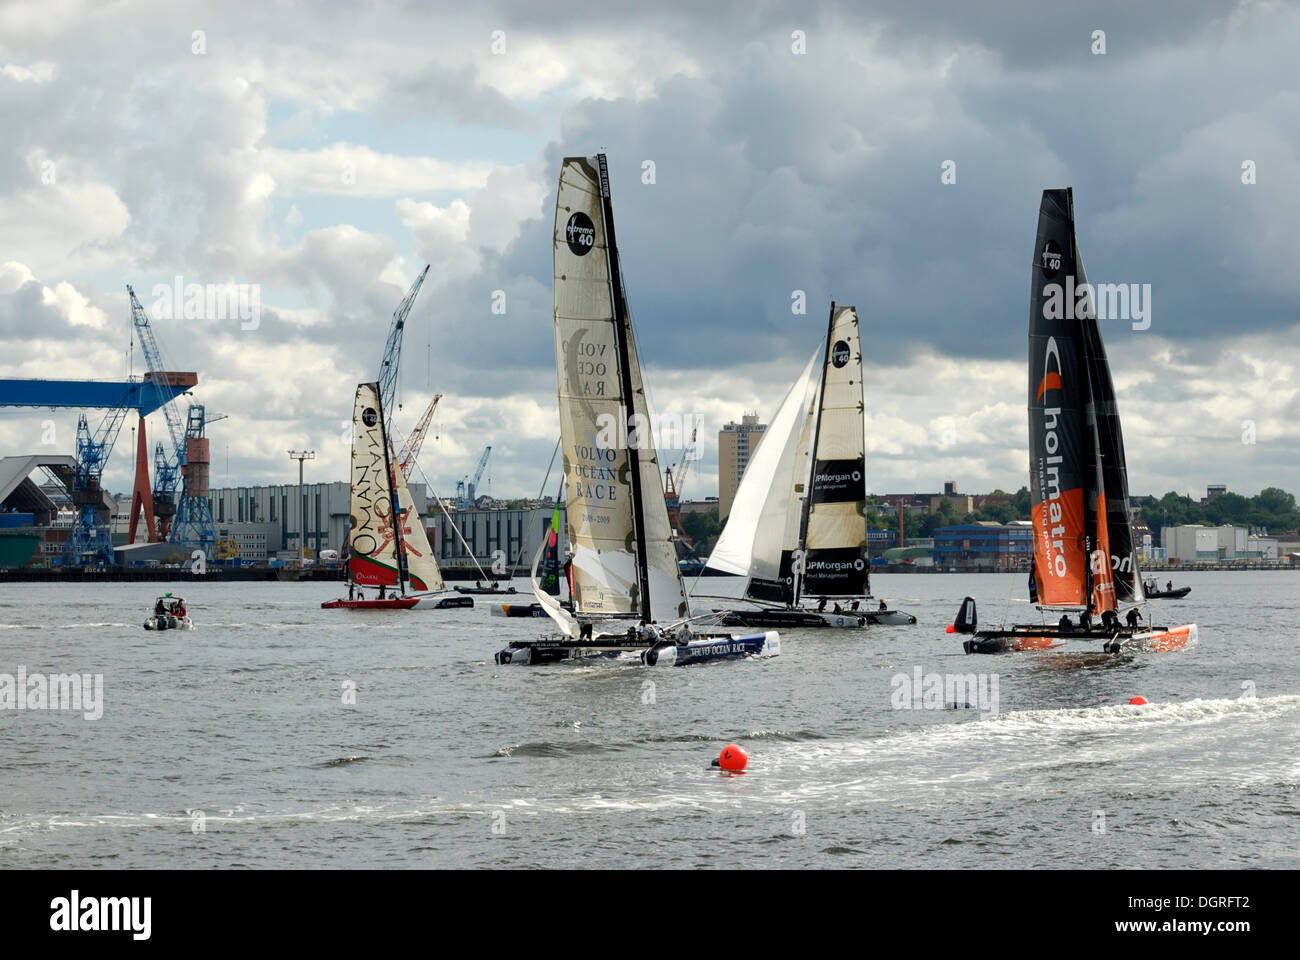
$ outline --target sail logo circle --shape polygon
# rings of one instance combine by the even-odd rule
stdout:
[[[565,239],[572,253],[578,256],[584,256],[594,247],[595,235],[594,223],[586,213],[579,211],[571,215],[566,225],[565,232]]]
[[[865,563],[861,558],[854,560],[853,564],[854,570],[859,572],[863,570],[865,566]]]
[[[833,345],[831,356],[832,365],[837,368],[842,368],[849,362],[850,356],[850,350],[846,341],[840,340]]]
[[[862,479],[862,475],[860,471],[855,470],[852,474],[852,479],[855,483]]]
[[[1048,239],[1045,244],[1041,256],[1041,266],[1045,277],[1050,278],[1054,277],[1061,266],[1062,257],[1060,248],[1055,241]]]
[[[368,407],[363,410],[361,418],[365,426],[370,427],[375,426],[378,421],[377,411],[372,407]]]

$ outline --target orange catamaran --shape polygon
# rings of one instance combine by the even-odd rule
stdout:
[[[1062,615],[1055,624],[1022,624],[994,630],[978,630],[975,601],[967,596],[950,631],[973,635],[963,643],[967,653],[990,653],[1054,647],[1077,639],[1101,644],[1106,653],[1130,649],[1167,650],[1182,648],[1196,641],[1196,624],[1158,628],[1142,623],[1140,609],[1145,601],[1132,532],[1124,446],[1113,384],[1075,234],[1072,191],[1068,188],[1043,191],[1032,272],[1028,400],[1033,563],[1030,576],[1030,599],[1042,611]],[[1131,611],[1121,620],[1124,605]]]

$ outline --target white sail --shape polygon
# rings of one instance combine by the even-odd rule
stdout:
[[[603,616],[627,616],[639,614],[637,559],[633,551],[634,523],[625,435],[620,428],[624,406],[599,175],[594,158],[565,158],[560,175],[554,230],[554,311],[558,391],[569,542],[572,550],[573,605],[576,613]]]
[[[779,576],[782,549],[796,544],[784,544],[787,529],[792,528],[797,538],[801,497],[795,497],[796,483],[801,492],[807,470],[807,424],[815,379],[812,372],[822,352],[818,349],[784,398],[747,467],[737,490],[727,522],[706,564],[726,573],[772,580]],[[799,470],[798,448],[802,436],[804,440],[803,470]]]
[[[867,553],[865,510],[865,413],[859,319],[854,306],[835,306],[831,319],[812,460],[812,478],[804,539],[805,563],[802,593],[810,595],[865,596],[869,561]]]
[[[393,470],[398,501],[402,511],[402,538],[405,549],[407,570],[411,589],[418,592],[424,591],[435,592],[445,590],[445,585],[439,566],[436,561],[417,507],[413,503],[403,471],[399,467]]]
[[[667,511],[662,481],[634,336],[629,322],[625,328],[631,369],[633,429],[628,432],[638,434],[628,440],[637,444],[640,473],[640,491],[649,584],[651,619],[671,621],[690,617],[685,585],[681,574]]]
[[[392,586],[398,583],[397,543],[392,515],[392,500],[389,481],[389,461],[377,383],[358,384],[354,404],[349,545],[349,575],[354,583],[371,586]]]
[[[809,384],[801,427],[795,452],[789,501],[782,544],[783,557],[792,556],[800,547],[804,503],[807,496],[810,478],[810,459],[813,436],[820,397],[820,385],[822,372],[819,368]]]

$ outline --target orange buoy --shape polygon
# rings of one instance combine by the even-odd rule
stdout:
[[[744,770],[748,762],[748,756],[744,748],[734,744],[728,744],[721,752],[718,758],[713,761],[713,766],[718,766],[725,770],[735,772]]]
[[[1129,701],[1129,705],[1148,705],[1148,700],[1144,697],[1140,695],[1134,697]]]
[[[955,625],[951,624],[946,626],[946,630],[945,632],[950,634],[956,632]]]

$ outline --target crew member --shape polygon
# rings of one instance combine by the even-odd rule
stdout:
[[[1137,607],[1132,607],[1127,615],[1126,619],[1128,626],[1133,629],[1136,629],[1138,621],[1142,619],[1142,616]]]
[[[1171,580],[1167,582],[1167,586],[1166,589],[1168,592],[1172,592],[1173,588]]]
[[[165,615],[166,612],[162,598],[158,598],[155,608],[155,615]]]
[[[824,612],[826,607],[827,600],[828,599],[824,596],[820,598],[817,608],[818,612]]]
[[[878,611],[883,612],[887,610],[887,606],[886,602],[882,599],[879,604]]]
[[[1062,631],[1069,631],[1072,625],[1067,615],[1063,614],[1058,624],[1058,629]]]

